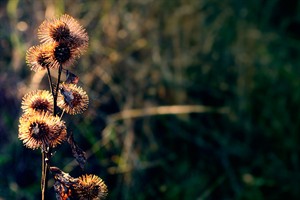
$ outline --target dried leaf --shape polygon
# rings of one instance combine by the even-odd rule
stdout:
[[[73,84],[77,84],[79,80],[79,77],[68,70],[66,70],[66,79],[65,83],[71,84],[69,83]]]
[[[74,140],[73,134],[71,133],[68,139],[68,143],[70,144],[72,152],[73,155],[76,160],[83,171],[86,162],[86,158],[85,153],[77,144]]]
[[[56,167],[50,167],[50,170],[54,175],[55,182],[53,186],[56,194],[56,199],[59,200],[69,200],[74,199],[72,198],[76,196],[77,195],[73,193],[75,187],[77,187],[79,181],[78,178],[74,178],[67,173],[63,172],[63,171]]]
[[[60,91],[63,96],[66,103],[71,107],[73,107],[72,101],[74,100],[73,92],[72,91],[67,89],[66,87],[62,87],[60,90]]]
[[[72,190],[68,188],[58,181],[55,181],[54,186],[53,185],[54,189],[54,190],[56,194],[56,199],[59,200],[71,200]]]

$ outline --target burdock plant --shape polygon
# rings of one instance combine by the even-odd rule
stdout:
[[[89,99],[87,94],[78,84],[79,77],[67,69],[84,53],[88,46],[88,36],[85,30],[75,19],[66,14],[56,19],[45,20],[40,26],[38,30],[38,34],[41,44],[29,48],[26,55],[26,61],[31,70],[36,72],[46,70],[49,83],[49,90],[37,90],[29,92],[23,97],[22,106],[23,113],[19,120],[19,139],[23,141],[24,146],[31,149],[41,149],[42,165],[41,186],[42,200],[46,199],[49,175],[51,174],[55,180],[54,187],[57,200],[76,199],[89,199],[93,200],[105,198],[107,194],[107,188],[102,179],[95,175],[82,175],[81,177],[75,178],[64,172],[57,167],[52,165],[51,160],[55,148],[59,145],[66,141],[70,145],[73,155],[82,169],[86,162],[85,154],[73,139],[72,133],[67,131],[66,123],[62,120],[64,113],[71,115],[83,113],[88,107]],[[50,73],[54,70],[58,71],[55,83]],[[66,73],[66,79],[62,80],[62,73]]]

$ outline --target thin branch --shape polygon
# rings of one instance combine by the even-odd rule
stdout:
[[[65,112],[65,110],[63,110],[61,114],[60,118],[61,120]]]
[[[49,164],[51,156],[51,148],[47,148],[49,149],[43,149],[42,152],[42,169],[41,186],[42,196],[42,200],[45,200],[48,186],[49,170]],[[60,63],[58,74],[58,78],[55,90],[55,92],[54,93],[54,88],[49,67],[47,67],[47,73],[48,77],[49,85],[53,98],[53,103],[54,107],[53,111],[53,115],[56,116],[57,112],[57,102],[58,90],[60,82],[61,74],[62,70],[62,66]]]
[[[59,86],[61,77],[62,69],[62,65],[60,62],[58,73],[58,79],[57,81],[55,94],[54,99],[54,114],[53,112],[54,116],[58,113],[56,112],[57,110],[57,101]]]
[[[49,67],[47,65],[47,73],[49,84],[50,90],[52,94],[53,98],[54,98],[55,95],[54,92],[53,84],[50,71]],[[55,107],[54,105],[54,109],[55,111]]]
[[[45,152],[45,149],[43,149],[42,152],[42,171],[41,184],[42,200],[45,200],[46,196],[46,192],[48,187],[48,162],[46,162],[46,158],[50,157],[48,155],[49,152]],[[52,94],[52,95],[54,99],[54,91],[52,79],[49,67],[47,65],[47,73],[49,84],[50,90]],[[56,106],[54,103],[54,112],[55,110]]]
[[[182,114],[197,113],[214,112],[224,114],[229,114],[230,112],[229,108],[227,107],[216,108],[207,106],[199,105],[173,105],[171,106],[160,106],[147,108],[137,109],[124,110],[114,114],[110,115],[108,121],[109,123],[117,121],[122,120],[133,118],[144,117],[148,116],[161,115],[177,115]]]
[[[45,185],[46,181],[46,176],[45,171],[46,173],[45,168],[46,170],[45,166],[46,168],[45,163],[46,165],[45,160],[45,153],[42,149],[42,171],[41,184],[42,200],[46,199],[45,198],[46,183]]]

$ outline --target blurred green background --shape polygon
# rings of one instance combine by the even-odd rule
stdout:
[[[66,13],[77,19],[86,29],[90,37],[89,48],[72,69],[80,78],[80,85],[88,92],[90,99],[89,109],[82,115],[64,117],[69,130],[73,132],[76,140],[87,153],[88,162],[83,173],[74,161],[69,146],[65,144],[57,148],[52,164],[76,177],[84,173],[92,173],[101,177],[108,184],[109,194],[107,199],[134,200],[154,199],[177,200],[196,200],[243,199],[247,200],[276,199],[300,199],[300,165],[299,157],[300,107],[300,55],[300,2],[296,0],[221,0],[99,0],[95,1],[71,0],[64,1],[0,0],[0,199],[32,200],[40,197],[41,152],[26,149],[18,139],[18,119],[21,114],[20,105],[22,97],[28,91],[48,88],[47,77],[42,73],[35,74],[26,66],[25,59],[26,50],[31,46],[38,44],[37,29],[43,20]],[[55,199],[51,187],[49,197]]]

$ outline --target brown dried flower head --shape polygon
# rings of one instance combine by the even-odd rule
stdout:
[[[65,123],[57,116],[53,116],[49,113],[45,112],[45,113],[26,114],[22,116],[19,121],[19,136],[18,134],[19,139],[23,141],[23,144],[27,147],[32,149],[36,149],[40,147],[55,147],[59,144],[66,139],[67,133]]]
[[[75,61],[80,55],[80,51],[76,48],[71,47],[71,46],[64,43],[50,42],[52,43],[44,43],[37,46],[30,47],[28,51],[27,50],[26,59],[27,63],[31,69],[32,70],[37,72],[45,69],[48,67],[51,69],[58,69],[61,63],[63,67],[67,67],[73,64]]]
[[[53,97],[51,93],[49,91],[45,90],[35,90],[37,91],[32,91],[24,95],[21,108],[22,108],[25,114],[30,114],[36,112],[41,112],[39,113],[46,112],[53,113]]]
[[[97,200],[104,199],[107,195],[107,187],[103,181],[102,179],[95,175],[84,175],[78,178],[79,182],[79,183],[75,190],[79,199],[82,200]]]
[[[54,54],[54,50],[57,45],[56,43],[44,43],[37,46],[33,46],[29,48],[26,54],[26,62],[30,68],[32,70],[36,72],[39,71],[46,69],[48,66],[51,70],[51,68],[58,68],[59,66],[59,64],[57,60],[55,59]]]
[[[87,94],[86,93],[81,87],[77,86],[74,84],[67,84],[63,83],[61,87],[60,92],[58,96],[58,101],[57,105],[63,110],[67,113],[72,115],[79,114],[80,114],[88,108],[89,99]]]
[[[80,56],[80,52],[77,48],[73,48],[73,47],[65,43],[56,43],[56,46],[54,47],[53,54],[54,59],[59,63],[62,64],[63,67],[67,67],[73,64],[78,57]]]
[[[84,28],[72,17],[66,14],[65,14],[58,18],[59,19],[54,19],[46,20],[41,24],[38,30],[38,36],[41,42],[49,42],[54,41],[56,42],[65,44],[71,48],[77,49],[81,52],[85,51],[87,49],[88,45],[88,36]]]

